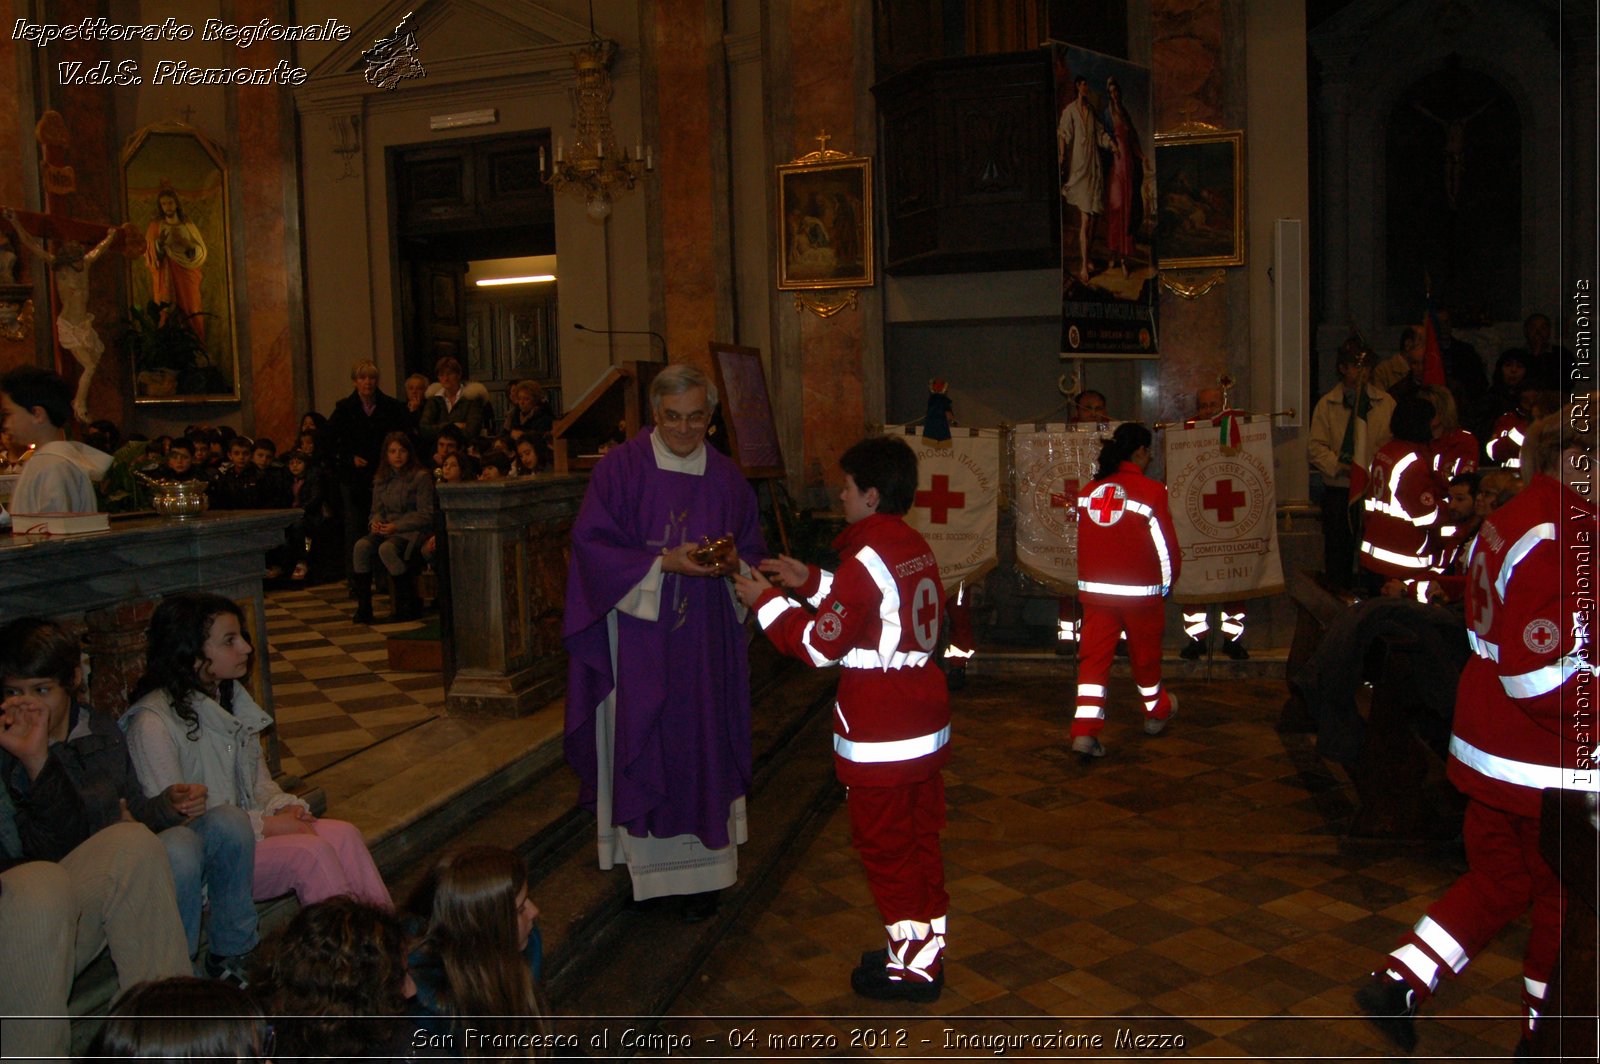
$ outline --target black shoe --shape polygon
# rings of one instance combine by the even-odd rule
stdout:
[[[1054,652],[1056,656],[1068,658],[1076,657],[1078,645],[1077,640],[1073,639],[1063,639],[1057,638]]]
[[[650,913],[660,910],[667,898],[663,896],[644,899],[635,898],[630,896],[626,906],[628,910],[637,913]]]
[[[954,666],[949,669],[946,675],[947,681],[947,687],[949,691],[959,691],[965,688],[967,678],[965,666]]]
[[[1366,984],[1355,993],[1355,1002],[1371,1023],[1398,1048],[1408,1053],[1414,1049],[1417,1039],[1414,1022],[1417,1009],[1415,993],[1407,984],[1384,973],[1373,973]]]
[[[886,951],[883,951],[885,963],[874,966],[867,963],[872,954],[863,954],[863,964],[851,972],[851,986],[856,994],[873,1000],[886,1001],[907,1001],[917,1003],[932,1003],[939,999],[944,983],[943,967],[931,982],[890,978],[886,966]]]
[[[860,968],[870,970],[886,970],[888,953],[887,947],[881,947],[875,950],[862,952],[860,963]]]
[[[682,901],[681,918],[684,923],[691,924],[703,922],[715,916],[719,908],[719,891],[714,890],[684,896]]]
[[[249,971],[253,963],[253,954],[249,953],[233,956],[221,956],[208,952],[203,963],[203,968],[207,978],[226,983],[242,990],[250,986]]]
[[[1228,658],[1238,661],[1249,659],[1249,653],[1238,640],[1225,640],[1222,645],[1222,649]]]
[[[1182,659],[1192,661],[1197,660],[1204,656],[1206,649],[1205,639],[1197,638],[1191,638],[1188,644],[1180,651],[1179,655]]]

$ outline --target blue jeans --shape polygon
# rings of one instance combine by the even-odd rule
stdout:
[[[226,957],[247,953],[258,944],[257,915],[252,894],[256,842],[248,814],[234,805],[217,805],[186,824],[163,831],[158,836],[167,850],[175,881],[178,905],[191,956],[198,952],[204,885],[210,908],[209,952]]]

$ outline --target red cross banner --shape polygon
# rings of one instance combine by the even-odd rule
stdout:
[[[888,426],[886,434],[903,434],[917,455],[919,466],[918,490],[906,520],[924,536],[936,556],[945,593],[953,593],[962,582],[975,582],[995,566],[997,559],[997,513],[1000,479],[998,430],[953,428],[951,440],[938,443],[921,438],[919,426]]]
[[[1025,574],[1058,594],[1076,595],[1077,530],[1074,509],[1081,488],[1093,479],[1103,439],[1115,429],[1117,423],[1032,426],[1020,426],[1013,431],[1015,482],[1013,488],[1017,565]]]
[[[1239,434],[1224,441],[1216,423],[1206,419],[1191,427],[1172,425],[1165,430],[1165,460],[1170,506],[1184,563],[1172,597],[1180,603],[1199,603],[1229,601],[1278,593],[1285,590],[1276,530],[1276,503],[1270,418],[1238,418]]]

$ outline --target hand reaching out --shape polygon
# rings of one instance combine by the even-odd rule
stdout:
[[[804,563],[787,555],[781,555],[775,558],[764,559],[759,566],[760,571],[766,574],[781,586],[792,589],[799,588],[806,583],[809,573],[809,567]]]

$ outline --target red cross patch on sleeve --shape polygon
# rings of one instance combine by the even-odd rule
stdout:
[[[1529,650],[1540,654],[1553,652],[1559,645],[1559,629],[1555,622],[1547,618],[1536,618],[1528,623],[1523,632],[1523,643]]]
[[[831,641],[838,639],[842,633],[843,627],[841,618],[839,614],[843,610],[835,603],[835,610],[840,612],[824,612],[819,615],[816,622],[816,631],[820,639]]]

